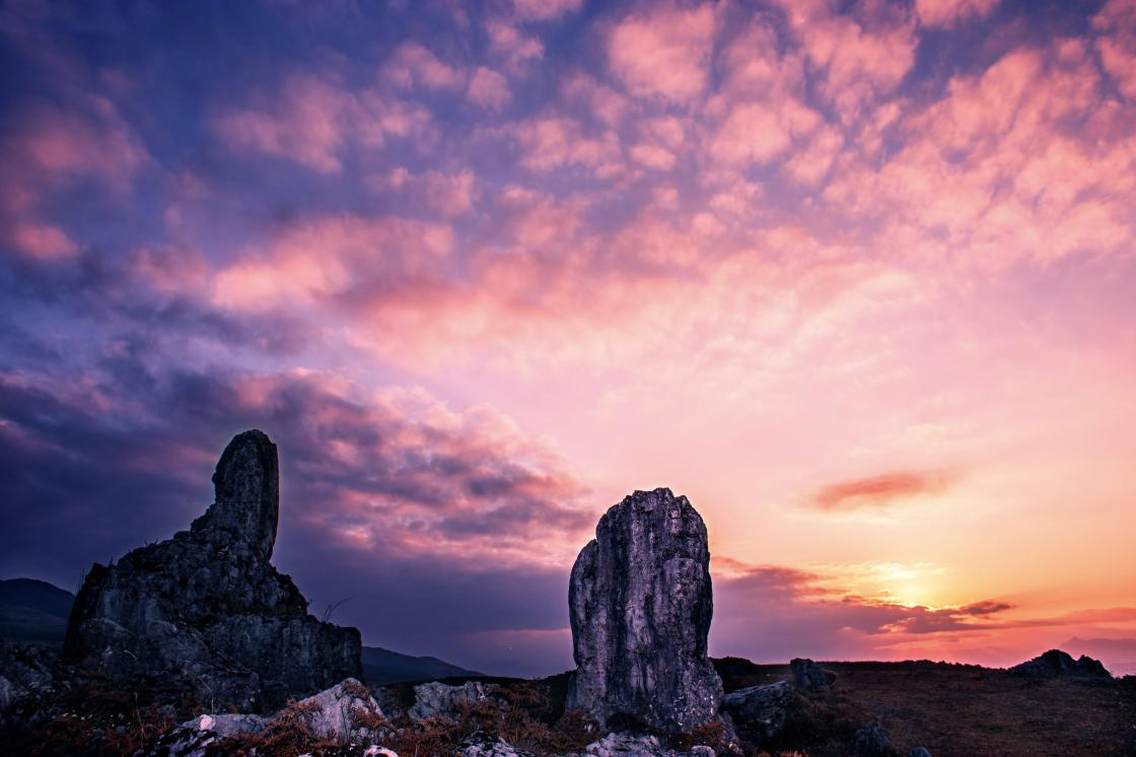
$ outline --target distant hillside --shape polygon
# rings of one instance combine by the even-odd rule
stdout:
[[[0,580],[0,638],[24,641],[62,643],[66,629],[68,616],[74,599],[74,595],[49,583],[34,579],[19,578]]]
[[[482,676],[482,673],[465,669],[431,656],[414,657],[381,648],[364,646],[362,652],[364,675],[370,685],[382,685],[394,683],[425,681],[451,677]]]

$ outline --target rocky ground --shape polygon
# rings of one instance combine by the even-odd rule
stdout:
[[[734,658],[714,661],[729,699],[732,695],[774,685],[771,709],[763,711],[770,730],[752,741],[753,727],[735,718],[742,740],[718,724],[672,735],[605,733],[578,712],[564,712],[569,683],[567,674],[534,681],[501,678],[451,679],[438,683],[368,687],[349,682],[290,704],[272,717],[210,713],[190,697],[173,703],[164,691],[125,690],[93,677],[62,688],[47,688],[8,711],[0,737],[5,753],[37,755],[110,755],[303,754],[384,756],[556,754],[677,756],[721,754],[842,755],[1136,755],[1136,677],[1117,679],[1079,675],[1029,675],[969,666],[927,662],[826,664],[817,667],[828,675],[812,682],[794,675],[789,666],[758,665]]]

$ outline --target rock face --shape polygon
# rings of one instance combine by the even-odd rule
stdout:
[[[596,528],[596,539],[584,546],[573,568],[570,578],[569,605],[576,669],[567,706],[584,710],[602,726],[623,720],[667,733],[681,732],[716,718],[723,687],[707,656],[707,639],[713,608],[706,526],[686,497],[675,497],[669,489],[661,488],[649,492],[637,491],[607,511]]]
[[[1052,649],[1037,657],[1008,669],[1011,673],[1041,677],[1085,677],[1111,679],[1111,675],[1099,660],[1083,655],[1077,659],[1062,650]]]
[[[116,678],[146,677],[192,689],[206,707],[268,711],[289,697],[307,695],[350,677],[361,677],[361,642],[358,630],[321,622],[307,613],[307,602],[290,578],[270,565],[279,512],[279,485],[276,447],[263,432],[253,430],[237,435],[223,452],[213,477],[215,501],[204,514],[170,540],[136,549],[108,567],[96,563],[89,572],[72,608],[64,649],[66,659]]]

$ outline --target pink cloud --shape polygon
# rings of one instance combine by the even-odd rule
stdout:
[[[443,62],[431,51],[419,43],[409,42],[398,46],[383,67],[383,76],[398,86],[405,88],[409,88],[415,85],[431,89],[456,89],[464,85],[465,76],[460,70]]]
[[[335,216],[289,225],[264,246],[251,248],[216,274],[212,282],[214,303],[227,309],[252,311],[281,309],[308,304],[346,293],[351,288],[376,279],[392,289],[399,282],[437,274],[440,261],[448,257],[453,249],[453,234],[447,226],[398,219],[368,219],[351,216]]]
[[[0,177],[7,186],[0,201],[0,220],[5,228],[0,237],[18,253],[35,259],[59,261],[72,258],[80,248],[62,224],[44,218],[41,205],[58,191],[82,181],[94,180],[120,198],[129,192],[137,175],[149,161],[149,154],[109,99],[93,94],[79,98],[78,107],[68,108],[37,102],[15,109],[2,135],[8,147],[0,157]]]
[[[744,103],[732,108],[715,134],[710,145],[710,153],[716,159],[730,165],[741,165],[749,163],[766,164],[779,157],[792,145],[795,138],[808,135],[820,125],[821,121],[818,113],[791,99],[778,103]]]
[[[10,233],[9,242],[25,255],[42,260],[58,260],[72,257],[78,250],[77,244],[58,226],[30,221],[16,223]]]
[[[713,9],[704,5],[687,9],[672,7],[655,7],[650,14],[628,16],[614,26],[606,43],[610,68],[633,95],[641,97],[659,97],[670,102],[682,104],[702,95],[707,86],[714,27]]]
[[[372,178],[371,185],[376,192],[395,192],[407,195],[418,205],[429,208],[446,218],[460,217],[472,212],[476,192],[475,177],[472,171],[466,170],[451,174],[434,171],[429,171],[423,174],[411,174],[407,169],[399,167],[384,175]]]
[[[904,500],[940,493],[953,483],[955,476],[945,471],[936,470],[932,471],[895,471],[867,478],[836,482],[822,487],[810,499],[812,505],[823,511],[839,511],[869,507],[885,507]]]
[[[846,124],[858,120],[867,109],[892,93],[914,64],[917,41],[913,19],[899,10],[883,6],[864,6],[853,9],[867,17],[837,13],[823,0],[813,0],[809,2],[784,2],[791,27],[805,54],[820,73],[820,91],[836,108]]]
[[[491,18],[485,22],[485,29],[489,39],[490,49],[496,57],[502,60],[506,69],[512,73],[520,75],[524,73],[527,66],[544,57],[544,46],[539,37],[524,32],[515,24],[501,18]]]
[[[580,9],[583,0],[513,0],[514,8],[518,17],[525,20],[540,21],[554,20]]]
[[[630,107],[627,98],[588,75],[577,72],[565,78],[561,87],[565,100],[583,103],[594,116],[608,126],[615,126],[622,120]]]
[[[492,109],[499,109],[511,100],[511,94],[505,77],[489,68],[483,66],[477,68],[470,81],[467,92],[467,97],[473,102],[484,107]]]
[[[558,116],[546,116],[530,119],[513,126],[512,133],[522,150],[521,164],[534,171],[545,172],[564,166],[583,166],[591,169],[601,176],[613,174],[621,169],[621,154],[619,140],[613,132],[602,132],[594,136],[586,133],[580,122],[570,118]]]
[[[1110,0],[1093,19],[1093,27],[1099,34],[1096,43],[1100,53],[1102,63],[1121,91],[1130,99],[1136,100],[1136,31],[1136,3],[1131,0]]]
[[[342,88],[333,77],[321,77],[305,73],[287,76],[274,100],[261,107],[237,107],[224,111],[212,120],[213,131],[233,150],[257,152],[296,162],[321,173],[332,174],[341,172],[340,151],[350,142],[376,148],[382,146],[388,137],[420,132],[431,121],[428,112],[422,108],[371,90],[352,91]]]
[[[929,27],[952,27],[964,22],[983,19],[989,15],[1001,0],[916,0],[916,11],[922,24]]]

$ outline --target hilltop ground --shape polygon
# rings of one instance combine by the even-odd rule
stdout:
[[[794,697],[784,731],[767,747],[768,753],[829,757],[848,755],[856,729],[877,719],[889,733],[901,756],[917,745],[925,747],[936,757],[983,755],[1136,755],[1136,677],[1108,680],[1065,678],[1035,679],[975,666],[925,662],[824,664],[838,676],[832,690]],[[476,679],[501,685],[503,697],[499,704],[480,704],[463,711],[452,723],[413,724],[395,714],[390,722],[399,735],[386,744],[401,754],[445,754],[475,731],[503,737],[519,748],[540,754],[578,750],[597,737],[574,718],[562,716],[568,677],[564,674],[536,681],[498,678],[448,678],[446,684]],[[0,734],[0,741],[23,754],[128,754],[153,742],[159,732],[198,713],[192,703],[160,708],[149,693],[105,691],[95,682],[52,704],[35,727]],[[758,665],[735,658],[714,661],[727,690],[791,678],[788,665]],[[414,701],[409,683],[372,688],[388,714]],[[298,734],[276,742],[273,754],[300,754],[321,749]],[[692,739],[677,736],[671,745],[689,748]],[[706,743],[705,733],[696,742]]]
[[[780,748],[800,750],[814,756],[846,754],[848,740],[857,726],[878,718],[902,754],[914,746],[924,746],[936,757],[972,755],[1136,755],[1136,676],[1111,681],[1071,678],[1037,679],[1013,675],[1005,671],[958,664],[923,662],[857,662],[823,664],[839,676],[833,690],[800,700],[776,746]],[[756,665],[734,657],[716,661],[727,690],[790,678],[788,666]]]

